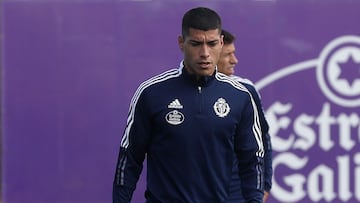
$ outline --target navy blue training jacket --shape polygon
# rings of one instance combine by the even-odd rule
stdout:
[[[142,169],[142,165],[146,154],[147,164],[147,188],[145,194],[148,203],[220,203],[228,201],[234,156],[234,150],[238,159],[239,172],[244,199],[248,202],[261,202],[263,194],[263,168],[262,164],[264,153],[258,116],[255,104],[246,88],[239,82],[223,74],[215,72],[213,76],[202,78],[198,80],[184,69],[180,68],[167,71],[142,83],[137,90],[132,98],[126,127],[122,138],[113,187],[113,203],[119,203],[130,202]]]

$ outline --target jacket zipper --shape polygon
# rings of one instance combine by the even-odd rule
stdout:
[[[203,112],[202,111],[202,94],[201,96],[202,91],[202,87],[200,86],[198,86],[199,100],[199,113]]]

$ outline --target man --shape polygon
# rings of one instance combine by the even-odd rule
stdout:
[[[233,77],[243,83],[251,93],[256,103],[259,114],[262,133],[262,137],[264,144],[265,153],[264,162],[264,179],[265,181],[264,190],[265,188],[263,201],[266,202],[272,185],[271,178],[272,180],[272,156],[271,141],[268,132],[269,127],[264,115],[262,108],[260,97],[257,91],[250,80],[239,77],[234,75],[235,69],[234,71],[235,66],[238,62],[235,53],[236,50],[234,42],[236,37],[226,30],[222,29],[223,39],[224,43],[218,64],[218,71],[227,75]],[[228,202],[239,202],[243,201],[242,195],[240,191],[240,186],[241,184],[236,165],[238,164],[235,161],[234,173],[232,182],[231,187],[231,194]]]
[[[202,7],[198,7],[185,12],[182,21],[182,35],[178,39],[179,46],[184,55],[183,63],[180,68],[167,71],[142,83],[137,90],[132,98],[125,131],[122,138],[113,186],[113,203],[130,202],[140,174],[145,156],[147,160],[147,186],[145,194],[147,203],[217,203],[226,202],[229,195],[229,185],[231,180],[234,150],[238,159],[239,172],[244,199],[248,202],[261,202],[263,194],[263,183],[262,158],[264,154],[257,110],[249,92],[242,84],[222,74],[216,73],[216,67],[224,41],[221,36],[221,19],[215,11]]]

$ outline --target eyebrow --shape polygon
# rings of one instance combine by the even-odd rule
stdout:
[[[197,40],[191,39],[188,41],[195,43],[203,43],[205,42],[201,40]],[[213,40],[207,41],[204,43],[212,43],[220,41],[219,39],[215,39]]]

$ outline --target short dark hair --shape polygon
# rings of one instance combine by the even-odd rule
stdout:
[[[220,16],[215,12],[215,11],[205,7],[198,7],[190,10],[185,13],[182,20],[182,35],[184,39],[189,33],[189,29],[192,28],[201,30],[206,31],[214,29],[219,29],[219,34],[221,31],[222,24]]]
[[[236,38],[235,37],[235,36],[228,31],[223,29],[222,30],[221,35],[225,36],[223,38],[224,44],[230,44],[234,42]]]

